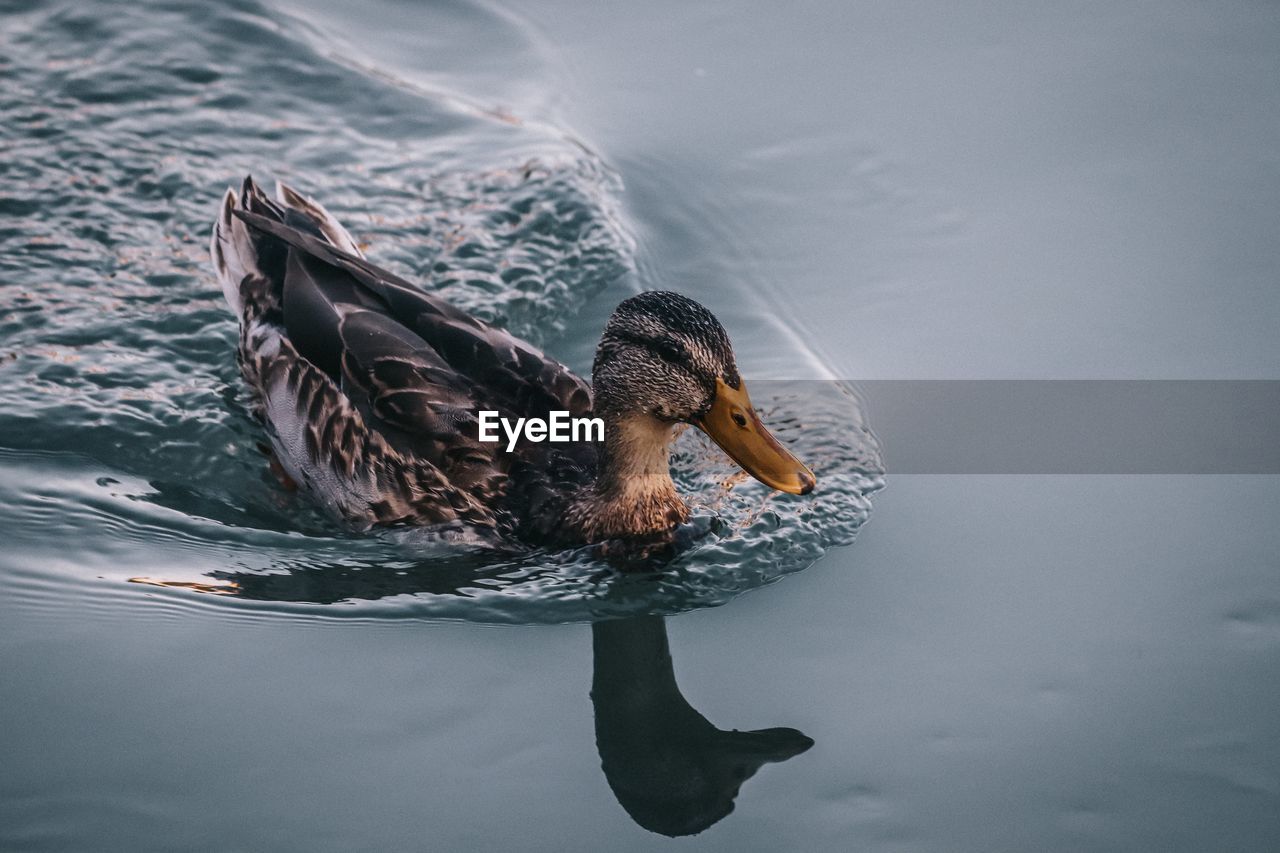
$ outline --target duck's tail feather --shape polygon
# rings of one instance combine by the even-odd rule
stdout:
[[[270,234],[249,227],[235,212],[246,211],[311,233],[340,250],[362,258],[363,254],[349,232],[320,204],[282,183],[276,185],[276,201],[266,195],[250,177],[245,178],[239,194],[233,189],[227,189],[211,234],[210,253],[212,264],[227,302],[238,317],[245,317],[245,308],[242,287],[247,278],[272,285],[278,302],[288,250],[285,243]]]
[[[249,230],[234,214],[240,203],[234,190],[229,187],[223,197],[219,213],[212,230],[210,246],[211,262],[227,302],[237,316],[242,316],[243,310],[239,290],[240,283],[249,275],[261,275]]]
[[[364,254],[352,236],[326,208],[315,200],[303,195],[282,182],[276,181],[276,200],[287,209],[303,214],[318,231],[319,235],[336,248],[363,259]]]

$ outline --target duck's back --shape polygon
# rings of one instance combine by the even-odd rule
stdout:
[[[319,205],[280,185],[274,201],[247,179],[239,196],[229,190],[213,232],[211,255],[226,298],[241,320],[239,355],[242,371],[253,393],[255,412],[267,427],[275,453],[287,473],[332,512],[357,528],[400,524],[429,525],[456,521],[507,530],[535,542],[552,536],[566,497],[595,473],[595,447],[589,444],[522,444],[509,454],[502,443],[479,442],[477,412],[488,409],[508,418],[545,417],[554,409],[579,417],[590,414],[590,388],[564,366],[505,331],[494,328],[368,262],[345,229]]]

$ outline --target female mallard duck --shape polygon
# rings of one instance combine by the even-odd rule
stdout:
[[[606,325],[595,355],[592,388],[559,363],[505,331],[492,327],[365,260],[351,236],[321,205],[280,184],[273,201],[247,178],[239,196],[229,189],[213,231],[210,255],[228,302],[240,319],[239,363],[283,471],[334,515],[355,527],[457,523],[487,529],[531,543],[560,545],[666,535],[689,516],[669,474],[669,449],[677,423],[690,423],[702,429],[748,473],[775,489],[799,495],[812,491],[816,478],[761,424],[738,374],[728,337],[718,320],[700,304],[671,292],[646,292],[621,302]],[[480,442],[478,412],[495,411],[505,418],[546,417],[553,411],[601,418],[604,441],[565,443],[522,441],[508,453],[505,443]]]

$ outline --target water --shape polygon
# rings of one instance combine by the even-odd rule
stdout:
[[[1207,9],[1188,3],[1054,6],[907,4],[581,6],[542,1],[510,8],[475,4],[7,4],[0,41],[0,493],[0,585],[0,850],[650,849],[674,844],[659,833],[709,827],[685,843],[706,850],[1267,850],[1279,843],[1280,484],[1269,476],[892,476],[879,493],[874,414],[846,395],[795,394],[796,383],[763,384],[756,401],[797,415],[781,425],[823,478],[824,501],[770,501],[753,485],[719,493],[717,457],[693,436],[683,439],[676,471],[703,516],[726,524],[666,575],[620,578],[579,554],[499,564],[482,554],[423,554],[402,541],[346,536],[275,487],[263,467],[231,354],[235,327],[205,266],[206,230],[222,188],[249,172],[302,185],[342,216],[376,259],[511,327],[583,370],[612,305],[641,287],[680,289],[711,306],[729,329],[747,378],[1275,378],[1280,171],[1277,12],[1263,3]],[[681,780],[679,803],[641,804],[652,774]],[[600,677],[634,670],[634,683],[606,689]],[[781,729],[752,741],[730,731]]]

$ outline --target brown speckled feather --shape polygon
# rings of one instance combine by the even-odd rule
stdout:
[[[398,524],[428,525],[456,521],[487,527],[498,525],[498,515],[482,501],[497,496],[496,490],[487,493],[459,489],[442,471],[425,461],[400,452],[379,433],[370,429],[359,411],[328,375],[302,357],[277,327],[259,317],[257,296],[271,286],[265,279],[246,277],[240,290],[246,310],[239,351],[242,372],[254,394],[255,412],[267,427],[276,454],[285,471],[329,511],[357,529]]]
[[[595,449],[592,445],[528,446],[509,454],[477,439],[476,411],[489,408],[509,417],[545,416],[553,408],[584,416],[592,407],[589,386],[562,365],[501,329],[494,328],[365,261],[341,226],[320,206],[284,187],[273,202],[248,179],[239,197],[229,192],[214,232],[212,256],[229,301],[241,314],[240,361],[243,375],[253,392],[255,414],[265,423],[284,471],[332,513],[359,529],[382,525],[425,525],[458,521],[541,539],[552,533],[568,495],[594,473]]]

